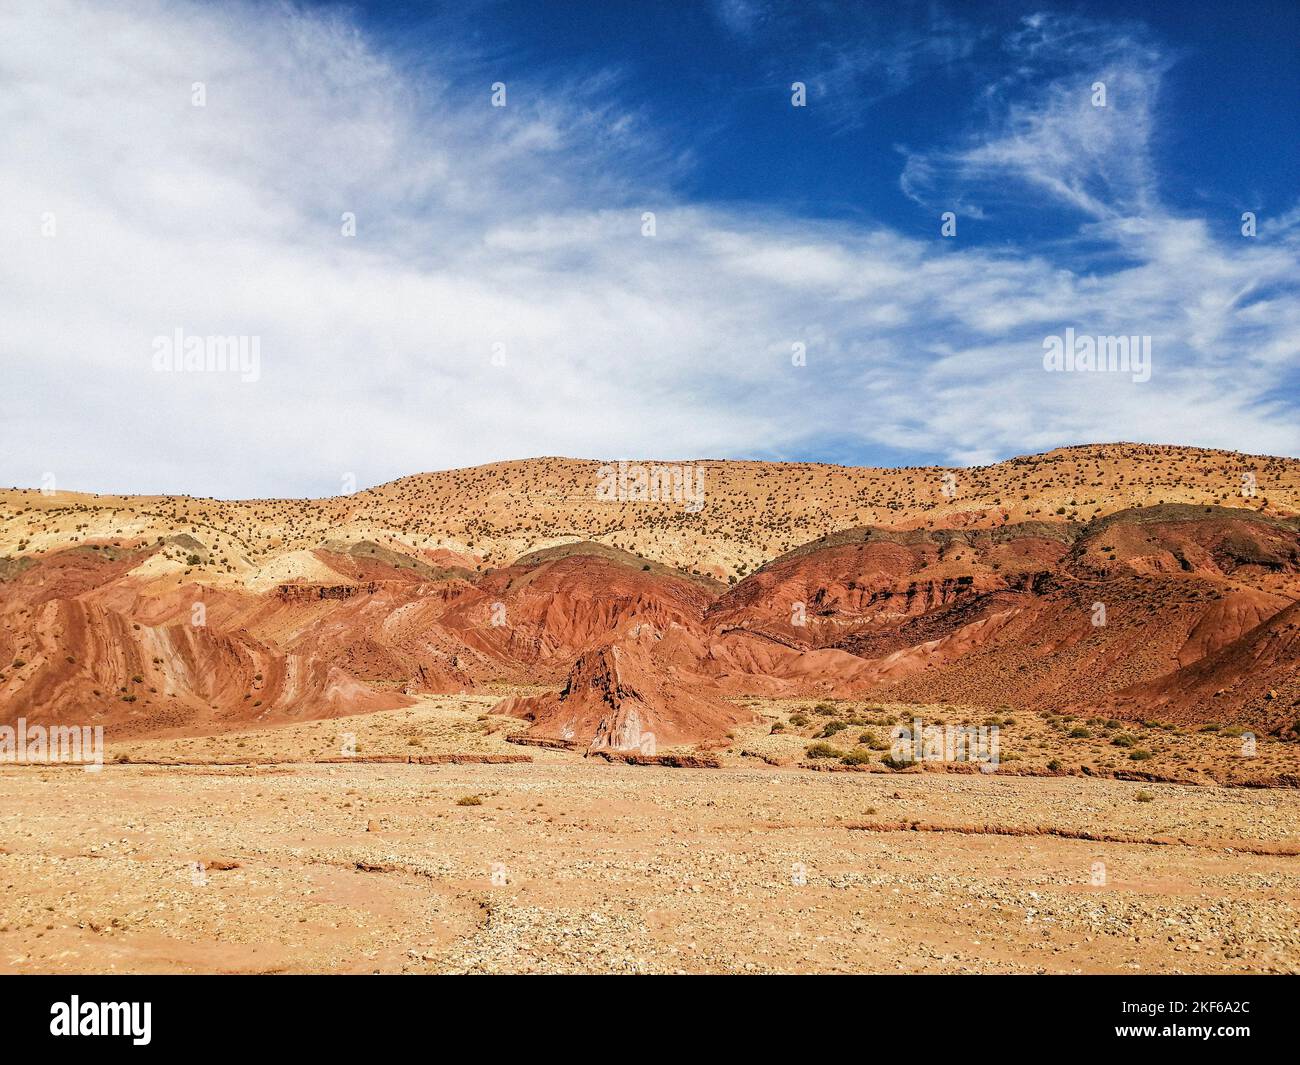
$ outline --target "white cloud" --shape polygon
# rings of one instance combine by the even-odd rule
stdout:
[[[535,455],[702,457],[796,454],[825,437],[966,460],[1091,439],[1145,439],[1298,454],[1295,412],[1266,401],[1280,368],[1296,365],[1300,320],[1293,291],[1299,236],[1293,229],[1224,248],[1201,222],[1125,213],[1149,203],[1150,181],[1115,177],[1099,187],[1040,184],[1065,199],[1105,194],[1087,235],[1133,264],[1108,274],[1011,249],[997,254],[874,228],[692,206],[639,179],[640,172],[671,173],[676,161],[608,76],[558,90],[506,71],[510,106],[494,110],[477,66],[468,83],[452,49],[411,68],[378,52],[342,15],[303,14],[287,7],[51,3],[8,4],[0,15],[0,79],[13,88],[4,107],[7,147],[0,161],[0,353],[8,387],[0,482],[34,486],[48,470],[64,488],[230,495],[334,494],[345,471],[367,485],[413,471]],[[1147,384],[1043,373],[1040,340],[1067,325],[1097,333],[1149,333],[1157,337],[1156,378]],[[189,333],[261,336],[262,378],[152,372],[151,339],[179,327]],[[1046,133],[1052,98],[1024,127],[1048,166],[1070,138]],[[1003,146],[998,167],[1037,166],[1033,150]],[[191,82],[207,83],[207,107],[190,106]],[[357,213],[357,237],[340,236],[341,212]],[[641,211],[656,211],[657,236],[641,237]],[[790,366],[794,341],[808,344],[808,366]],[[57,237],[41,235],[44,213],[56,216]],[[505,345],[505,365],[491,364],[496,342]]]
[[[757,0],[714,0],[713,7],[716,17],[730,31],[741,36],[747,36],[754,33],[765,17],[766,13],[765,4]]]
[[[819,8],[797,0],[714,0],[713,7],[719,22],[738,39],[769,60],[765,72],[768,81],[785,86],[793,76],[808,85],[811,112],[841,134],[860,129],[870,120],[872,106],[955,64],[969,59],[986,31],[947,12],[942,5],[874,7],[870,5],[832,5]],[[820,24],[823,32],[815,35],[808,30]]]
[[[1150,151],[1160,84],[1172,60],[1146,41],[1140,32],[1074,18],[1039,14],[1025,19],[1020,29],[1005,42],[1006,61],[1012,72],[989,81],[982,103],[987,120],[964,145],[951,149],[909,151],[900,180],[904,193],[923,205],[1017,205],[1028,191],[1098,219],[1151,212],[1158,203]]]

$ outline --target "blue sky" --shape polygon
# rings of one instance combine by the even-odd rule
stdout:
[[[418,471],[526,456],[777,458],[871,464],[976,464],[1065,444],[1124,439],[1300,456],[1300,7],[1291,3],[1067,4],[498,3],[433,5],[19,1],[0,11],[0,77],[14,89],[5,109],[9,149],[0,160],[0,352],[16,400],[0,441],[0,484],[209,495],[325,495]],[[1088,336],[1151,336],[1151,376],[1046,372],[1044,342],[1069,328]],[[150,353],[173,332],[258,338],[257,380],[228,373],[159,373]],[[807,107],[791,107],[793,81],[807,84]],[[506,84],[506,107],[491,106],[492,83]],[[941,236],[940,216],[955,213],[956,235]],[[1257,214],[1256,235],[1242,235],[1244,211]]]
[[[438,4],[413,17],[407,4],[363,3],[364,21],[393,48],[418,51],[451,25],[469,41],[466,65],[488,79],[517,69],[540,85],[609,74],[626,106],[641,109],[658,134],[691,159],[688,169],[645,174],[693,201],[775,206],[812,217],[870,220],[920,232],[932,228],[933,212],[905,196],[899,188],[900,149],[924,150],[976,134],[985,121],[985,97],[1025,59],[1007,45],[1036,14],[1077,20],[1073,32],[1082,46],[1128,33],[1170,68],[1162,80],[1162,126],[1151,146],[1170,208],[1223,211],[1223,233],[1236,232],[1235,207],[1289,209],[1300,190],[1300,59],[1300,5],[1283,2],[1106,3],[1047,5],[1040,3],[784,3],[744,0],[674,5],[628,0],[616,4],[524,2],[467,6]],[[1017,211],[971,224],[964,242],[1022,241],[1025,221]],[[1025,95],[1060,75],[1087,74],[1086,60],[1064,68],[1051,57],[1024,73],[1015,90]],[[1040,203],[1031,233],[1044,239],[1068,233],[1077,222]],[[787,106],[794,79],[810,84],[810,106],[803,112]]]

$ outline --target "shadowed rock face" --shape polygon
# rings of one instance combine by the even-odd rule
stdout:
[[[657,746],[718,742],[749,715],[729,699],[739,695],[861,697],[1043,707],[1104,707],[1108,714],[1288,729],[1300,715],[1294,605],[1300,597],[1300,521],[1210,505],[1162,505],[1112,513],[1093,521],[1002,521],[1003,516],[964,512],[962,528],[852,526],[787,551],[730,586],[620,548],[583,539],[541,545],[503,568],[483,569],[467,551],[411,549],[395,537],[342,540],[335,529],[317,545],[283,552],[237,579],[212,572],[238,552],[197,524],[151,540],[96,541],[0,559],[0,721],[75,718],[132,733],[201,732],[400,706],[420,692],[461,692],[500,682],[554,688],[550,693],[508,700],[495,709],[532,720],[534,736],[603,750],[638,751],[650,734]],[[675,516],[684,538],[695,515]]]
[[[720,631],[740,630],[758,633],[800,649],[838,647],[858,653],[854,646],[870,646],[875,635],[896,633],[908,621],[938,615],[998,593],[1014,593],[1033,587],[1056,568],[1070,544],[1061,535],[1047,536],[1031,528],[928,533],[870,529],[854,530],[795,551],[767,565],[717,600],[708,611],[707,620]]]
[[[654,648],[663,636],[646,626],[628,640],[589,650],[577,659],[561,692],[503,701],[493,711],[532,720],[530,734],[596,750],[635,751],[653,754],[657,746],[721,742],[733,726],[753,720],[752,714],[720,697],[717,689],[701,676],[686,676],[655,661]]]
[[[1170,674],[1122,690],[1097,704],[1097,711],[1132,716],[1154,716],[1175,722],[1244,724],[1269,733],[1293,737],[1300,733],[1300,603],[1294,603],[1228,642]]]

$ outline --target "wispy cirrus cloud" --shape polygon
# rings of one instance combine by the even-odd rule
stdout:
[[[740,37],[748,37],[758,32],[767,19],[771,10],[771,5],[765,0],[714,0],[712,7],[717,19],[727,29]]]
[[[720,22],[739,39],[771,59],[767,75],[775,82],[786,82],[793,76],[804,82],[820,118],[842,133],[860,129],[870,120],[872,107],[944,69],[969,59],[986,32],[938,4],[876,8],[866,5],[818,5],[779,0],[715,0],[714,9]]]
[[[1025,197],[1034,195],[1096,218],[1149,213],[1158,208],[1158,188],[1151,152],[1161,81],[1173,61],[1136,26],[1117,27],[1075,18],[1041,14],[1029,17],[1003,42],[1008,72],[989,81],[976,115],[979,121],[959,146],[907,151],[900,182],[906,195],[924,205],[963,203],[1022,205]]]

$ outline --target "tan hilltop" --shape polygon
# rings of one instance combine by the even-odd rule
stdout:
[[[837,530],[869,525],[905,528],[986,527],[1034,520],[1083,522],[1121,510],[1170,503],[1214,504],[1283,517],[1300,512],[1300,460],[1196,448],[1120,443],[1061,448],[976,468],[852,466],[706,459],[691,463],[639,460],[645,470],[685,468],[702,483],[703,505],[693,512],[681,499],[623,501],[598,498],[603,473],[616,463],[565,458],[535,458],[410,476],[351,495],[329,498],[228,501],[180,496],[121,496],[15,489],[0,492],[0,556],[23,557],[82,543],[144,541],[188,535],[203,546],[194,552],[177,540],[168,551],[174,567],[203,582],[233,581],[268,587],[286,580],[333,579],[310,553],[333,542],[412,552],[436,567],[484,568],[508,564],[529,551],[580,541],[609,545],[667,565],[730,583],[790,549]],[[1255,495],[1243,496],[1243,475],[1254,476]]]

